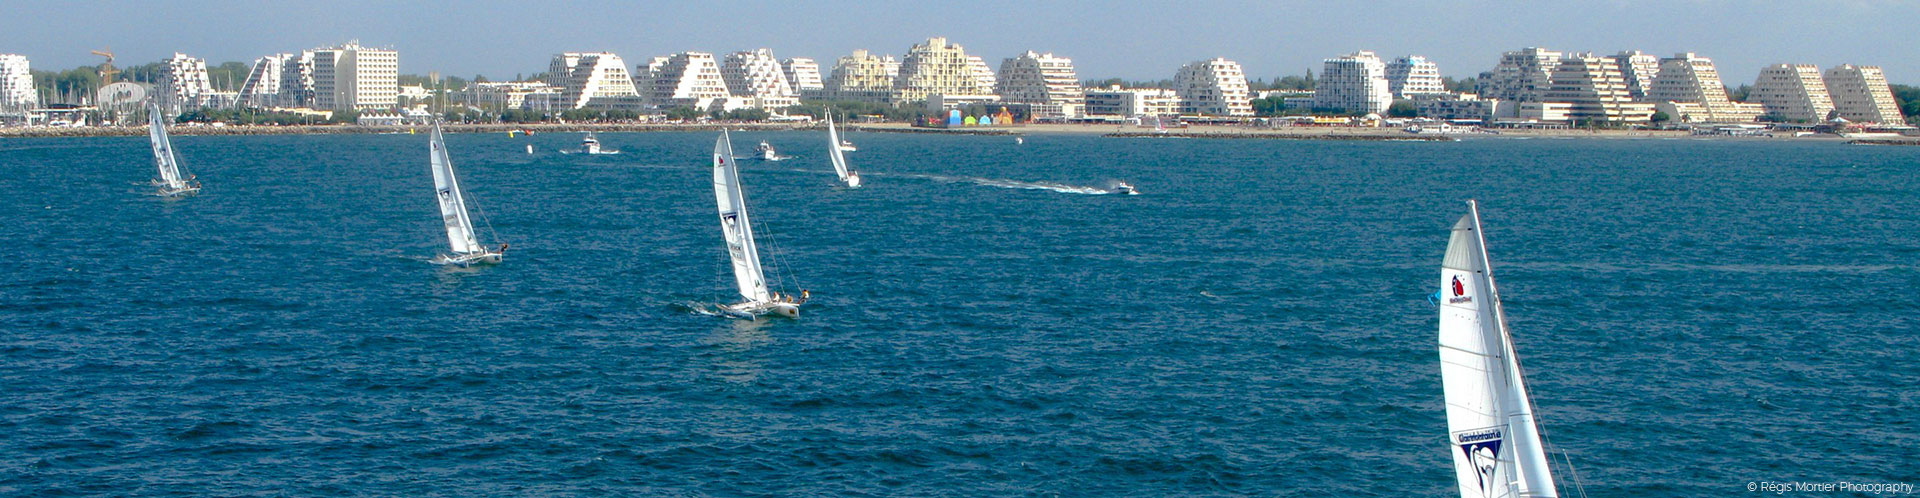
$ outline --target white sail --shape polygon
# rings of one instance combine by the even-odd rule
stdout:
[[[464,197],[461,191],[446,149],[440,125],[436,120],[433,126],[430,142],[430,163],[440,210],[452,252],[456,254],[465,254],[479,252],[484,250],[475,237],[474,229],[465,206]]]
[[[858,187],[860,183],[859,176],[846,162],[842,148],[841,141],[829,110],[826,117],[829,136],[829,148],[831,161],[841,181],[852,187]]]
[[[165,118],[159,106],[151,101],[149,105],[150,129],[150,140],[158,173],[158,182],[166,189],[172,191],[184,189],[186,185],[182,177],[165,128]]]
[[[1445,395],[1451,453],[1462,498],[1558,497],[1505,321],[1485,250],[1476,206],[1470,202],[1470,212],[1455,224],[1443,263],[1438,341]]]
[[[755,302],[771,302],[771,297],[763,274],[734,159],[729,135],[723,130],[722,136],[717,140],[713,155],[714,175],[714,187],[721,224],[734,271],[739,292],[743,298]]]

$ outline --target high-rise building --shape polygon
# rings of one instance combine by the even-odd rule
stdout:
[[[1323,60],[1323,70],[1316,84],[1312,107],[1319,109],[1338,109],[1346,112],[1365,113],[1384,113],[1394,100],[1386,74],[1386,66],[1372,51],[1360,51],[1355,53]]]
[[[873,55],[866,50],[854,50],[852,54],[838,59],[823,87],[816,95],[807,97],[828,100],[876,103],[890,103],[901,65],[894,57]]]
[[[730,53],[724,58],[721,65],[721,74],[730,94],[748,101],[746,106],[764,109],[786,108],[798,104],[797,94],[790,85],[782,65],[772,54],[771,49],[764,48],[755,50]]]
[[[257,108],[284,107],[304,107],[310,105],[313,95],[312,52],[297,54],[286,53],[269,55],[256,60],[238,93],[241,105]]]
[[[1558,63],[1552,75],[1551,85],[1545,96],[1547,102],[1563,102],[1571,104],[1568,113],[1568,118],[1574,121],[1621,123],[1644,123],[1649,121],[1654,111],[1654,105],[1637,101],[1630,96],[1624,78],[1612,59],[1587,55],[1569,55]]]
[[[363,47],[355,40],[343,45],[313,50],[314,108],[334,110],[386,110],[395,108],[398,103],[398,58],[395,50]]]
[[[1481,73],[1477,82],[1480,98],[1519,102],[1544,102],[1547,90],[1552,86],[1552,75],[1562,57],[1561,52],[1534,47],[1529,47],[1521,50],[1505,52],[1500,61],[1493,70]]]
[[[1656,78],[1661,68],[1661,60],[1656,56],[1638,51],[1623,51],[1608,58],[1616,65],[1617,69],[1621,74],[1631,98],[1638,100],[1647,100],[1651,85]]]
[[[969,64],[975,80],[976,94],[992,94],[997,86],[997,78],[994,72],[987,64],[982,57],[975,55],[969,55]]]
[[[823,78],[819,66],[815,60],[810,58],[789,58],[782,63],[783,71],[796,96],[804,91],[824,89]]]
[[[1071,59],[1048,53],[1043,54],[1029,51],[1020,56],[1004,59],[1000,67],[998,82],[993,93],[1000,95],[1005,102],[1031,104],[1033,118],[1078,117],[1084,112],[1085,98]]]
[[[731,95],[714,54],[701,52],[683,52],[667,56],[655,57],[648,67],[647,88],[643,96],[648,106],[663,109],[678,107],[690,107],[701,110],[711,110],[717,102],[723,104]]]
[[[1763,105],[1767,115],[1777,120],[1804,122],[1823,122],[1835,108],[1819,68],[1813,65],[1774,64],[1763,68],[1748,96],[1749,100]]]
[[[1197,61],[1183,66],[1175,75],[1174,86],[1181,99],[1181,113],[1188,114],[1223,116],[1252,116],[1249,87],[1241,66],[1236,62],[1222,58],[1216,58],[1211,60]]]
[[[202,96],[212,91],[210,82],[204,59],[194,58],[181,53],[175,53],[172,57],[164,61],[154,93],[157,101],[160,105],[172,112],[181,112],[185,109],[203,106]]]
[[[554,55],[551,60],[548,72],[548,83],[560,90],[560,102],[563,107],[578,109],[592,106],[598,108],[616,107],[608,102],[615,100],[636,98],[641,95],[635,84],[634,79],[620,56],[610,52],[568,52]]]
[[[1764,112],[1760,105],[1730,102],[1724,84],[1712,60],[1689,53],[1682,53],[1663,59],[1644,99],[1655,103],[1657,109],[1668,114],[1671,119],[1681,122],[1748,122],[1757,120]]]
[[[1089,89],[1085,90],[1086,116],[1115,116],[1127,118],[1154,117],[1177,117],[1180,113],[1180,97],[1177,92],[1167,89],[1130,89],[1114,85],[1109,87]]]
[[[1904,125],[1905,121],[1883,72],[1879,66],[1859,66],[1849,64],[1834,67],[1826,71],[1824,78],[1838,116],[1854,122]]]
[[[1395,60],[1386,64],[1385,69],[1389,92],[1393,98],[1411,99],[1414,95],[1447,93],[1437,64],[1419,55],[1409,55]]]
[[[561,88],[545,82],[531,81],[513,81],[511,82],[481,82],[469,83],[466,88],[451,93],[450,98],[455,101],[488,109],[509,109],[552,110],[554,102],[560,101]]]
[[[0,54],[0,110],[18,111],[36,106],[38,102],[38,97],[30,70],[30,61],[26,56],[14,54]]]
[[[960,45],[949,43],[945,37],[934,37],[911,47],[899,66],[899,75],[894,81],[893,103],[897,105],[923,102],[931,95],[956,96],[968,96],[991,95],[980,87],[982,80],[976,68],[974,59],[969,57]],[[984,68],[984,61],[978,65]]]

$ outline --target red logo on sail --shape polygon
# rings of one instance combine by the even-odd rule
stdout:
[[[1452,304],[1457,304],[1471,302],[1472,296],[1467,296],[1465,286],[1457,274],[1451,278],[1451,289],[1454,297],[1449,298],[1448,302]]]
[[[1464,294],[1464,287],[1457,275],[1452,278],[1452,288],[1454,296],[1460,296]]]

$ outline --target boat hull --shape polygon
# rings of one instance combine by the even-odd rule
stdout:
[[[763,302],[749,301],[725,306],[721,308],[722,314],[730,317],[750,320],[769,315],[793,318],[799,318],[798,304],[785,302]]]
[[[432,261],[436,264],[463,267],[468,267],[480,265],[500,264],[503,260],[503,256],[500,252],[486,251],[485,252],[455,255],[449,254],[443,254],[437,257]]]

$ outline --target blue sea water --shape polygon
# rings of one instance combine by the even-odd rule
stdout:
[[[447,141],[487,238],[512,243],[504,265],[462,270],[427,263],[446,247],[432,199],[425,135],[175,137],[180,161],[206,182],[202,197],[170,201],[141,194],[152,171],[144,138],[0,140],[0,496],[1199,496],[1454,495],[1430,294],[1451,223],[1479,198],[1496,276],[1565,490],[1578,480],[1592,496],[1732,496],[1754,481],[1920,482],[1920,285],[1920,149],[1763,141],[1482,139],[1451,143],[1132,139],[1037,134],[1026,139],[853,133],[867,188],[834,189],[819,132],[739,132],[737,149],[767,139],[794,160],[746,164],[744,179],[768,263],[788,289],[813,291],[801,320],[732,321],[698,313],[730,293],[708,171],[713,133],[601,134],[614,156],[560,155],[579,135],[452,134]],[[1137,184],[1143,196],[1084,195],[1116,179]]]

